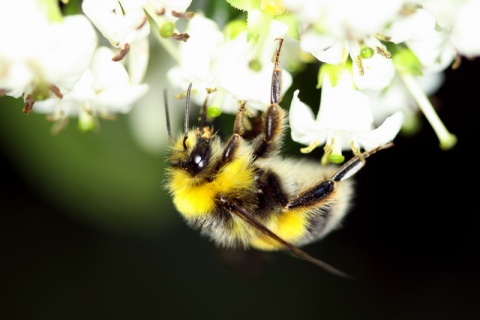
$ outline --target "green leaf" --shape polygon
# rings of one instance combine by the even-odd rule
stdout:
[[[259,7],[259,1],[257,0],[226,0],[231,6],[237,9],[245,11],[249,11],[253,9],[258,9]]]

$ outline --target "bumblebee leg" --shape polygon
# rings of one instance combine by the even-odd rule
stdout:
[[[393,143],[388,143],[354,157],[347,162],[333,175],[331,179],[323,181],[304,192],[291,202],[287,207],[290,209],[303,206],[309,206],[319,202],[328,197],[334,190],[336,183],[346,180],[355,174],[364,167],[367,158],[379,151],[393,146]]]
[[[333,193],[335,186],[335,181],[331,180],[324,180],[301,194],[288,205],[288,209],[293,209],[299,207],[306,206],[310,206],[321,201],[326,198]]]
[[[271,97],[270,101],[271,105],[277,104],[278,105],[279,104],[281,100],[282,71],[279,67],[279,64],[280,54],[283,42],[283,39],[279,39],[279,46],[276,52],[276,56],[275,60],[274,67],[272,74],[271,89]]]
[[[253,146],[254,150],[253,155],[254,159],[264,157],[274,156],[280,148],[280,145],[282,141],[282,133],[284,132],[285,120],[285,112],[280,106],[282,86],[282,71],[279,67],[279,60],[281,48],[283,43],[283,39],[278,39],[280,42],[276,53],[276,57],[274,67],[272,74],[271,91],[270,105],[268,107],[263,116],[263,131],[258,138],[254,140]]]
[[[345,180],[349,178],[358,172],[364,166],[366,161],[365,159],[369,157],[379,151],[393,146],[392,142],[386,144],[369,151],[366,151],[359,155],[354,157],[344,164],[334,175],[331,179],[337,182]]]
[[[244,140],[242,136],[244,133],[244,129],[243,122],[244,114],[246,107],[244,101],[241,105],[236,115],[235,122],[234,120],[233,134],[230,138],[224,151],[222,157],[222,163],[230,162],[235,156],[236,151]]]
[[[285,124],[285,113],[281,107],[277,104],[271,104],[263,115],[263,131],[253,142],[253,158],[255,159],[264,157],[271,157],[276,155],[280,149],[280,145],[282,142],[282,136]]]
[[[280,244],[291,253],[298,258],[302,259],[315,265],[335,275],[346,278],[352,279],[350,276],[343,272],[326,263],[311,256],[302,250],[280,237],[259,221],[251,214],[236,203],[225,198],[220,198],[219,200],[220,204],[232,214],[240,218],[257,230],[266,236],[276,241]]]

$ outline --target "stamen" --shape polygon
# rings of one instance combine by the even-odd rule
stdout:
[[[85,105],[84,108],[85,112],[86,112],[91,116],[93,116],[95,113],[94,109],[89,105]]]
[[[174,10],[172,10],[172,15],[180,19],[188,19],[186,20],[192,19],[195,15],[195,13],[193,12],[178,12]]]
[[[324,153],[321,159],[321,164],[323,165],[327,165],[328,163],[328,158],[330,154],[331,154],[333,149],[332,146],[332,140],[329,138],[327,138],[327,142],[324,147],[324,149],[323,147]]]
[[[130,49],[130,45],[127,43],[126,43],[122,45],[120,49],[121,49],[119,53],[112,58],[113,61],[121,61],[126,55],[129,51]]]
[[[307,147],[301,148],[300,151],[301,153],[306,154],[312,152],[317,146],[318,148],[319,142],[315,140]]]
[[[355,137],[354,137],[350,143],[350,146],[352,150],[354,155],[361,159],[363,159],[363,157],[362,153],[358,144],[358,142]]]
[[[47,121],[53,122],[57,121],[62,118],[64,117],[64,113],[62,109],[60,108],[56,108],[55,112],[53,114],[49,115],[46,116]]]
[[[190,91],[192,95],[196,94],[197,90],[192,87],[193,88],[188,89],[179,93],[175,95],[174,96],[175,99],[185,99],[188,95],[190,89]]]
[[[25,99],[25,105],[23,111],[23,113],[27,114],[27,115],[32,111],[33,105],[35,101],[32,99],[31,95],[28,95]]]
[[[211,94],[217,91],[217,88],[206,88],[206,90],[207,94]]]
[[[50,91],[52,91],[55,95],[57,98],[61,99],[63,98],[63,94],[61,93],[59,88],[57,86],[53,85],[49,87]]]
[[[58,119],[57,119],[51,128],[50,131],[52,135],[55,135],[61,132],[67,125],[69,121],[69,118],[67,117],[63,117]]]
[[[363,76],[364,74],[364,70],[362,62],[360,56],[356,56],[355,58],[355,62],[359,71],[359,75]]]
[[[172,38],[176,40],[185,42],[189,39],[190,35],[189,37],[188,33],[173,33]]]
[[[454,70],[458,69],[460,67],[461,63],[461,59],[462,59],[460,54],[457,53],[455,57],[455,59],[451,67]]]
[[[142,19],[142,20],[136,28],[136,30],[140,30],[147,22],[148,21],[146,16],[145,15]]]
[[[388,42],[391,40],[391,36],[387,36],[382,34],[376,34],[375,37],[376,38],[381,41]]]
[[[376,48],[376,52],[384,57],[388,59],[391,59],[392,56],[390,52],[385,49],[378,46]]]
[[[400,73],[402,79],[407,88],[412,95],[415,100],[437,135],[440,142],[440,148],[444,150],[448,150],[455,146],[457,139],[455,135],[449,132],[439,117],[431,103],[421,88],[416,80],[413,75],[405,73]]]

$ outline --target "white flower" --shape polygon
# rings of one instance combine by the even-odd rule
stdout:
[[[147,0],[84,0],[82,3],[82,8],[85,14],[94,24],[97,28],[110,43],[114,47],[120,49],[120,52],[112,58],[116,61],[122,60],[130,51],[129,62],[135,62],[129,64],[136,83],[140,82],[145,74],[149,56],[149,45],[147,36],[150,32],[150,29],[147,18],[143,8]]]
[[[336,86],[332,84],[329,74],[323,77],[322,88],[322,94],[319,112],[316,118],[310,108],[298,99],[299,90],[295,91],[289,114],[292,139],[311,148],[325,144],[329,153],[341,156],[341,151],[352,149],[357,153],[361,148],[369,150],[385,144],[393,140],[401,128],[404,116],[399,112],[386,119],[382,125],[374,129],[370,103],[367,96],[354,88],[351,75],[345,70],[339,77]]]
[[[319,60],[330,64],[343,65],[350,55],[355,76],[355,83],[360,88],[381,89],[388,86],[395,73],[393,64],[390,59],[390,54],[386,48],[376,37],[384,28],[395,19],[404,1],[398,0],[392,1],[370,0],[365,1],[343,0],[329,1],[285,1],[286,7],[296,14],[300,27],[300,43],[302,50],[310,53]]]
[[[193,0],[146,0],[147,2],[145,6],[145,9],[156,22],[159,27],[161,27],[161,21],[158,17],[164,17],[166,21],[172,23],[176,23],[179,18],[181,17],[185,19],[192,15],[193,13],[185,12],[190,5]]]
[[[58,129],[62,128],[67,117],[76,116],[80,116],[80,125],[82,129],[87,130],[93,129],[95,125],[95,117],[99,116],[108,117],[116,113],[125,113],[129,112],[133,105],[139,98],[145,94],[148,89],[148,85],[132,85],[125,67],[120,63],[111,60],[114,54],[111,50],[105,47],[99,47],[95,52],[89,69],[84,73],[71,92],[67,93],[60,99],[55,97],[41,102],[37,102],[34,109],[38,112],[52,114],[52,120],[58,121]]]
[[[189,84],[193,82],[193,89],[192,100],[199,104],[203,104],[208,95],[209,105],[219,108],[224,112],[233,113],[237,112],[239,100],[247,101],[247,106],[259,110],[264,110],[265,106],[270,104],[270,91],[273,66],[272,58],[278,45],[276,38],[283,37],[287,30],[285,25],[277,21],[271,21],[269,33],[263,43],[259,44],[252,40],[247,42],[247,32],[243,31],[232,39],[224,37],[214,22],[198,14],[194,19],[190,21],[187,30],[190,36],[189,42],[180,44],[178,55],[179,64],[168,72],[168,78],[175,87],[185,90]],[[293,83],[289,72],[283,71],[283,93]],[[260,70],[253,69],[251,63],[254,62],[259,66]],[[209,95],[206,91],[213,91]]]
[[[444,1],[421,0],[419,2],[425,10],[417,9],[417,12],[424,11],[433,16],[436,22],[435,29],[430,31],[430,34],[422,39],[412,39],[406,43],[412,51],[416,54],[424,66],[430,70],[439,71],[444,69],[451,65],[457,54],[463,55],[469,57],[474,57],[480,55],[480,37],[478,37],[478,31],[480,27],[480,21],[478,18],[480,14],[480,1],[476,0],[442,0]],[[416,29],[417,35],[419,32],[419,24],[411,24]]]
[[[478,35],[478,31],[480,28],[480,1],[476,0],[472,0],[466,2],[460,9],[457,14],[456,21],[451,33],[451,40],[455,48],[463,55],[470,57],[480,55],[480,38]]]
[[[53,94],[60,96],[68,92],[78,80],[89,64],[97,43],[96,33],[89,21],[82,15],[69,16],[50,22],[35,1],[20,1],[4,2],[0,3],[0,29],[5,31],[0,33],[0,90],[6,94],[15,97],[24,96],[27,104],[24,112],[29,112],[35,100],[45,99]]]
[[[157,26],[159,30],[154,29],[154,32],[166,37],[171,37],[175,35],[175,22],[181,18],[190,19],[194,14],[184,12],[190,4],[192,0],[184,0],[180,1],[170,0],[163,1],[159,0],[83,0],[82,5],[83,11],[99,30],[109,41],[113,47],[121,49],[120,51],[113,59],[117,61],[121,60],[128,54],[128,66],[134,83],[140,83],[145,74],[149,57],[149,46],[148,37],[151,27],[148,21],[147,14]],[[180,40],[188,39],[188,37],[177,34]]]
[[[82,3],[82,8],[85,14],[94,24],[99,30],[110,42],[114,47],[123,49],[128,45],[134,41],[145,37],[149,34],[150,30],[147,22],[147,18],[143,9],[146,0],[121,0],[84,0]]]

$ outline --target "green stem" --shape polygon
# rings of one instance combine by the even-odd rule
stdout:
[[[448,130],[441,120],[427,97],[419,85],[417,81],[413,75],[406,73],[400,73],[401,78],[409,91],[412,95],[415,100],[437,135],[440,142],[440,148],[444,150],[450,149],[456,144],[457,140],[456,136],[448,131]]]

